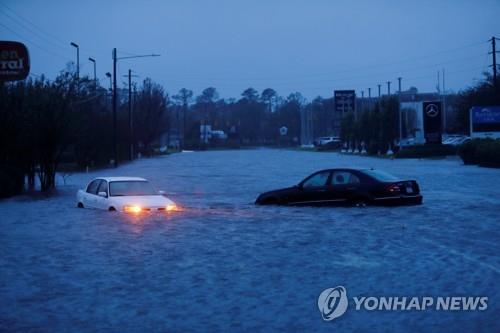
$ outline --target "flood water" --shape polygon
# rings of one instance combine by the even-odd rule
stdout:
[[[48,198],[24,196],[0,201],[0,331],[46,332],[63,331],[329,331],[500,331],[498,316],[500,312],[500,170],[461,165],[461,160],[396,160],[288,150],[257,149],[184,153],[136,161],[118,168],[71,175],[59,187],[56,195]],[[419,181],[424,200],[424,205],[406,207],[326,208],[254,206],[253,201],[261,192],[295,184],[315,170],[333,167],[372,167]],[[96,176],[144,176],[183,208],[181,212],[133,217],[118,213],[75,208],[75,192]],[[484,311],[356,311],[351,296],[488,296],[488,308]],[[318,296],[324,289],[341,285],[346,288],[349,301],[347,313],[331,322],[323,321],[317,305]]]

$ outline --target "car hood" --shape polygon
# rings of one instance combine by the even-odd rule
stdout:
[[[174,202],[168,198],[164,196],[160,195],[150,195],[146,196],[122,196],[110,197],[110,201],[115,205],[121,208],[126,205],[138,205],[142,207],[149,208],[164,207],[174,204]]]

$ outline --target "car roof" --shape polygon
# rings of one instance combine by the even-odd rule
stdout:
[[[109,182],[120,181],[147,181],[146,179],[139,177],[97,177],[94,179],[100,179],[105,180]]]
[[[369,168],[346,168],[341,167],[337,168],[333,168],[320,170],[315,172],[316,173],[322,172],[325,171],[361,171],[370,170],[374,170],[373,168],[367,169]]]

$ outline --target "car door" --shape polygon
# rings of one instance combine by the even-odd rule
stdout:
[[[97,207],[97,193],[100,184],[102,180],[100,179],[96,179],[91,182],[87,187],[86,192],[83,197],[83,203],[84,207],[98,208]]]
[[[99,185],[97,190],[96,203],[96,208],[101,209],[108,209],[108,200],[109,196],[108,183],[106,180],[102,180]],[[101,192],[105,192],[106,193],[106,197],[104,197],[97,195]]]
[[[351,171],[344,171],[341,170],[332,172],[331,183],[331,188],[332,198],[339,202],[346,202],[350,201],[354,199],[358,196],[361,189],[361,183],[359,177]]]
[[[303,181],[300,186],[300,194],[296,199],[296,204],[308,204],[321,205],[328,201],[328,188],[331,172],[329,171],[322,171],[312,175]]]

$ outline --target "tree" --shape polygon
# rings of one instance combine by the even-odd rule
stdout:
[[[197,103],[203,110],[205,124],[206,123],[215,124],[217,116],[217,111],[214,106],[216,101],[219,97],[219,96],[215,88],[210,87],[203,90],[201,95],[197,97]]]
[[[260,99],[263,102],[267,105],[267,110],[269,113],[272,112],[272,107],[273,103],[277,96],[277,94],[275,90],[271,88],[267,88],[262,91]]]
[[[474,106],[500,105],[500,89],[495,90],[493,83],[493,78],[491,74],[484,72],[484,79],[475,86],[469,88],[459,93],[455,104],[457,111],[452,127],[452,132],[469,133],[470,127],[469,110]]]
[[[136,111],[134,114],[134,123],[137,124],[135,132],[136,134],[136,138],[143,144],[146,149],[146,153],[151,154],[152,150],[152,143],[163,134],[168,126],[167,108],[168,102],[168,97],[161,86],[153,82],[150,78],[144,80],[142,89],[137,96],[136,105]]]
[[[258,100],[258,92],[254,89],[250,87],[251,88],[248,88],[241,94],[243,98],[250,102],[257,102]]]
[[[192,91],[185,88],[181,88],[183,89],[180,89],[178,94],[173,96],[174,100],[175,100],[182,105],[183,114],[182,118],[181,143],[181,148],[185,148],[185,139],[188,110],[188,106],[191,100],[193,95]]]

